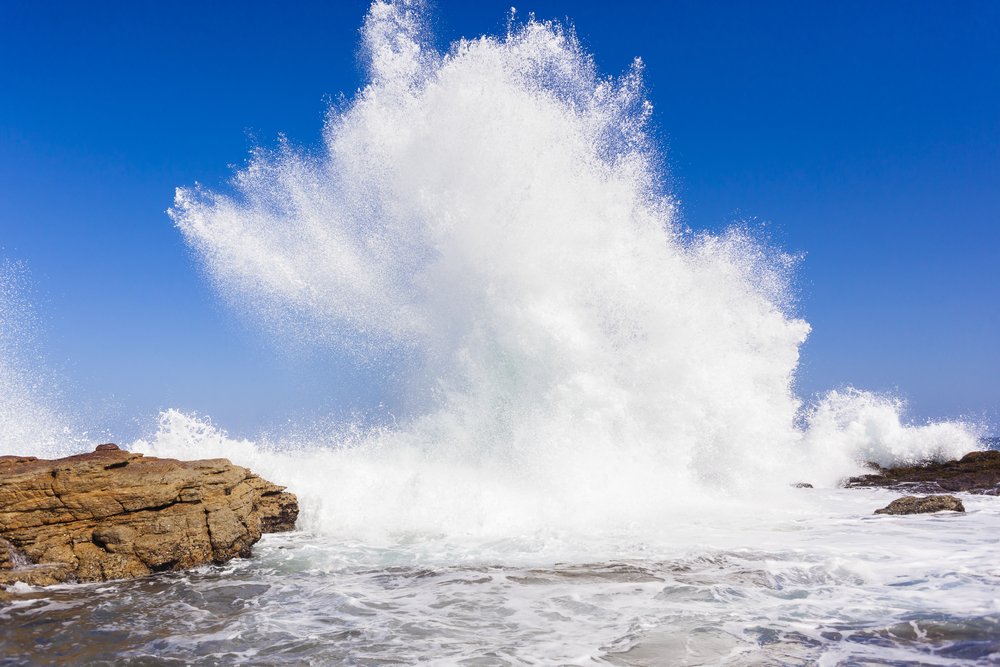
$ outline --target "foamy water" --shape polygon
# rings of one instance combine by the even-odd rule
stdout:
[[[0,609],[2,664],[30,663],[43,652],[47,663],[182,664],[367,664],[778,665],[991,665],[1000,657],[1000,573],[995,560],[1000,521],[996,498],[966,497],[967,514],[904,517],[872,516],[870,511],[895,496],[883,490],[798,490],[809,511],[728,518],[694,512],[671,519],[678,543],[644,543],[624,530],[620,540],[587,544],[549,534],[470,545],[429,537],[391,546],[306,533],[266,536],[251,558],[224,566],[121,582],[22,592],[16,604]]]
[[[0,638],[0,664],[28,661],[42,646],[55,663],[82,659],[76,641],[87,637],[89,661],[174,660],[185,663],[514,664],[923,664],[988,663],[1000,654],[999,571],[994,563],[1000,517],[994,498],[966,497],[966,516],[872,517],[893,493],[835,488],[870,460],[885,465],[956,457],[979,447],[977,428],[961,421],[911,425],[898,399],[846,387],[807,404],[794,393],[799,350],[809,332],[790,287],[797,259],[735,228],[719,235],[686,232],[676,224],[676,204],[662,188],[664,160],[644,130],[653,111],[643,95],[640,61],[619,78],[604,78],[570,32],[559,25],[528,20],[502,36],[461,41],[442,54],[433,48],[420,4],[375,2],[361,30],[370,81],[343,107],[329,111],[322,147],[257,150],[227,192],[179,188],[172,216],[224,297],[279,341],[349,351],[376,376],[392,371],[396,420],[388,426],[309,427],[240,441],[207,418],[168,409],[132,449],[152,455],[188,458],[226,457],[292,489],[301,501],[300,533],[265,538],[253,558],[226,566],[123,583],[28,592],[0,615],[13,631]],[[0,434],[0,453],[23,453],[33,432],[41,454],[73,444],[43,392],[30,388],[30,362],[9,354],[0,359],[0,416],[13,438]],[[23,307],[14,289],[1,290],[0,317],[15,324]],[[0,344],[14,346],[21,333],[6,325]]]

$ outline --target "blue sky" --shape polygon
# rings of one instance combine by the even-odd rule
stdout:
[[[847,384],[906,396],[915,419],[968,415],[998,422],[1000,351],[1000,4],[992,2],[624,2],[608,4],[546,1],[515,3],[520,13],[571,20],[604,74],[620,74],[635,56],[643,57],[656,131],[665,146],[673,191],[681,200],[683,221],[695,229],[720,229],[736,221],[763,224],[774,243],[807,254],[799,274],[800,311],[813,324],[798,385],[803,396]],[[281,131],[297,144],[317,143],[327,102],[362,85],[356,42],[366,3],[211,2],[0,3],[0,256],[26,263],[42,328],[40,348],[60,379],[63,399],[88,427],[108,428],[118,438],[146,429],[159,409],[174,407],[206,413],[234,433],[245,434],[304,415],[370,410],[381,399],[362,370],[339,358],[286,350],[258,334],[217,299],[165,212],[178,185],[221,187],[254,145],[272,146]],[[504,31],[511,2],[438,0],[434,9],[438,43]]]

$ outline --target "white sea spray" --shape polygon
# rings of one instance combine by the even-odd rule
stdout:
[[[370,82],[344,107],[330,111],[320,150],[258,150],[234,179],[232,194],[179,188],[172,216],[224,295],[259,317],[260,325],[311,344],[341,346],[377,367],[381,358],[405,359],[401,403],[409,408],[397,426],[345,438],[333,433],[282,455],[280,439],[264,452],[242,442],[233,456],[263,465],[297,488],[315,509],[314,526],[331,530],[508,532],[538,526],[591,530],[628,523],[657,525],[676,508],[711,497],[758,497],[800,481],[832,486],[870,460],[884,464],[956,456],[977,447],[974,431],[962,423],[906,426],[899,402],[854,390],[835,392],[805,407],[792,389],[800,350],[810,325],[795,315],[789,281],[796,259],[735,228],[719,235],[686,233],[676,224],[675,202],[662,191],[661,159],[645,130],[652,109],[643,94],[640,60],[620,78],[602,78],[572,32],[556,23],[529,20],[504,36],[462,40],[442,54],[433,48],[422,3],[374,2],[361,32]],[[182,415],[170,413],[168,430],[143,446],[171,452]],[[209,434],[205,446],[214,451],[223,441]]]
[[[41,361],[35,340],[39,324],[27,296],[27,270],[23,265],[7,260],[0,260],[0,455],[19,455],[54,456],[71,452],[79,445],[80,438],[71,430],[68,420],[59,407],[52,376]]]

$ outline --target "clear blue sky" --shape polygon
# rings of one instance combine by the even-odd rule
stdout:
[[[807,252],[800,274],[801,312],[815,327],[804,352],[799,388],[803,395],[843,385],[898,391],[910,400],[914,418],[971,415],[997,420],[1000,398],[1000,2],[643,2],[591,3],[539,0],[516,4],[520,13],[571,20],[604,74],[619,74],[636,55],[644,59],[657,132],[665,143],[674,192],[682,200],[684,222],[695,229],[718,229],[740,219],[767,223],[772,239],[788,250]],[[380,400],[362,371],[341,360],[283,351],[248,327],[216,298],[166,214],[176,186],[201,182],[218,189],[255,144],[272,145],[280,131],[300,145],[318,142],[327,100],[350,94],[362,83],[356,44],[366,2],[0,2],[0,255],[28,264],[48,362],[62,378],[64,399],[89,424],[126,437],[167,406],[199,411],[239,434],[306,413],[364,410]],[[511,0],[438,1],[434,7],[438,42],[504,31]]]

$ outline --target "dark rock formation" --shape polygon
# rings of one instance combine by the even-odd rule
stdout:
[[[938,512],[943,511],[966,512],[962,503],[956,496],[947,495],[932,495],[923,497],[907,496],[894,500],[887,507],[876,510],[873,514],[884,514],[901,515]]]
[[[65,581],[94,581],[130,577],[226,561],[237,556],[247,556],[263,532],[293,530],[298,511],[296,496],[225,459],[186,461],[155,458],[120,450],[116,445],[100,445],[95,452],[54,460],[9,456],[0,457],[0,585],[21,581],[39,586]]]
[[[964,492],[989,495],[1000,495],[1000,451],[978,451],[967,454],[959,460],[942,463],[928,463],[923,465],[893,468],[881,468],[874,465],[875,473],[848,479],[844,485],[848,487],[881,487],[910,492],[923,493]]]

